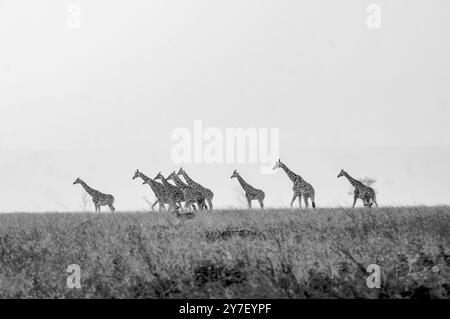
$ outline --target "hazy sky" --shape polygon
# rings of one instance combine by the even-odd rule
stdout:
[[[171,158],[173,131],[181,126],[193,131],[194,120],[201,120],[204,127],[217,128],[225,132],[225,128],[279,128],[281,159],[294,171],[300,174],[316,188],[317,206],[348,205],[352,204],[348,182],[335,178],[342,167],[355,177],[375,176],[379,205],[422,204],[449,204],[450,176],[450,2],[446,0],[372,1],[203,0],[113,1],[0,0],[0,211],[80,210],[81,186],[71,184],[79,176],[93,187],[116,196],[117,209],[141,209],[147,207],[142,195],[154,201],[148,187],[130,179],[137,167],[153,178],[160,169],[165,175],[179,167]],[[183,164],[196,180],[214,190],[216,207],[243,206],[243,197],[236,181],[229,178],[237,168],[250,183],[266,191],[266,206],[288,205],[292,196],[291,183],[282,171],[274,175],[260,175],[258,164]],[[369,29],[366,24],[367,6],[374,2],[381,8],[381,29]],[[69,7],[72,3],[80,7],[80,28],[71,28]]]

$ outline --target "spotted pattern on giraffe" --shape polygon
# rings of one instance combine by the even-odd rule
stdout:
[[[203,194],[208,205],[208,209],[211,210],[213,209],[213,205],[212,201],[214,196],[214,194],[210,189],[203,186],[191,178],[190,177],[182,167],[178,171],[177,175],[182,176],[185,180],[188,185],[193,187],[198,191],[199,191]]]
[[[358,199],[362,200],[365,207],[371,208],[374,203],[378,208],[378,203],[377,203],[375,191],[371,187],[364,185],[361,181],[357,180],[352,177],[342,168],[337,177],[338,178],[342,177],[346,177],[347,179],[355,189],[354,192],[354,201],[352,207],[354,207]]]
[[[252,186],[246,182],[236,170],[234,170],[231,179],[236,178],[245,192],[245,196],[247,200],[248,204],[248,207],[251,208],[251,204],[252,200],[256,200],[260,203],[260,208],[263,209],[264,207],[264,203],[265,193],[260,189],[258,189]]]
[[[168,181],[171,180],[182,190],[184,196],[185,202],[185,209],[193,208],[194,210],[196,209],[195,205],[196,203],[201,211],[206,207],[205,202],[205,196],[199,191],[195,189],[195,188],[184,183],[178,175],[173,171],[167,178]]]
[[[73,183],[73,185],[78,184],[80,184],[84,189],[92,198],[95,208],[96,213],[101,211],[101,206],[108,206],[113,213],[115,210],[114,203],[115,199],[112,195],[103,193],[88,186],[84,181],[79,178],[77,178]]]
[[[164,185],[165,193],[167,194],[169,202],[169,208],[170,210],[174,210],[180,207],[182,207],[181,202],[185,201],[183,194],[183,193],[177,186],[170,184],[164,176],[159,172],[154,179],[155,180],[161,180],[162,184]]]
[[[153,180],[141,172],[137,169],[132,179],[134,180],[138,178],[140,178],[143,180],[144,184],[148,184],[152,190],[155,195],[156,199],[156,200],[151,207],[152,210],[154,210],[154,206],[158,204],[159,204],[159,210],[166,209],[164,204],[170,204],[169,195],[165,192],[165,188],[163,184]]]
[[[299,175],[294,173],[279,159],[273,168],[274,169],[282,168],[293,183],[293,191],[294,193],[290,205],[292,207],[295,200],[298,196],[299,208],[303,207],[302,206],[301,199],[303,198],[306,208],[310,207],[309,206],[308,199],[310,199],[314,209],[316,207],[315,200],[315,191],[312,185],[307,182]]]

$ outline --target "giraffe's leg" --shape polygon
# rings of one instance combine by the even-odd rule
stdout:
[[[303,197],[306,209],[307,208],[309,208],[308,198],[310,198],[306,195],[303,196]]]
[[[251,210],[252,206],[251,202],[252,200],[251,199],[247,197],[248,206]]]
[[[260,205],[260,208],[263,209],[264,209],[264,204],[262,199],[259,199],[258,201]]]
[[[362,199],[363,201],[364,207],[368,207],[370,210],[371,206],[370,199],[368,196],[364,196]]]
[[[302,207],[302,205],[301,200],[303,196],[304,198],[304,195],[300,194],[298,196],[299,207],[301,210]]]
[[[372,200],[373,204],[374,202],[376,206],[378,209],[378,205],[375,194],[374,193]]]
[[[154,206],[158,204],[159,202],[160,204],[159,206],[161,207],[161,203],[159,201],[159,199],[156,199],[156,200],[151,207],[152,210],[154,210]]]
[[[293,204],[297,196],[297,193],[294,193],[293,196],[292,201],[291,199],[290,207],[293,207]]]
[[[312,206],[315,210],[316,207],[315,202],[315,196],[316,195],[312,194],[310,196]]]
[[[355,194],[354,199],[354,201],[352,207],[353,209],[355,206],[356,202],[358,198]]]
[[[115,210],[114,206],[111,204],[108,205],[111,211],[112,212],[116,211]]]
[[[207,199],[208,205],[208,209],[210,210],[214,209],[213,208],[212,200],[211,199]]]

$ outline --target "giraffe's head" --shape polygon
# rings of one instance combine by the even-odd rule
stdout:
[[[239,173],[235,170],[234,169],[232,176],[229,178],[237,178],[239,175]]]
[[[181,166],[177,174],[178,175],[183,175],[185,172],[183,168]]]
[[[154,179],[154,180],[158,180],[159,179],[161,180],[165,177],[160,173],[162,172],[159,172]]]
[[[345,173],[344,169],[341,169],[341,170],[337,176],[337,178],[341,177],[345,175]]]
[[[73,183],[73,185],[81,183],[81,179],[78,177]]]
[[[175,181],[176,175],[175,171],[172,172],[172,174],[171,172],[167,178],[167,180],[170,180]]]
[[[273,170],[283,167],[281,166],[284,165],[281,161],[280,158],[275,164],[273,168]]]
[[[133,180],[139,177],[140,177],[140,173],[138,169],[137,169],[135,173],[134,174],[133,179],[132,177]]]

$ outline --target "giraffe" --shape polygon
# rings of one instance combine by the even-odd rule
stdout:
[[[169,208],[174,208],[181,207],[181,202],[185,201],[183,194],[183,192],[176,186],[175,186],[168,182],[166,178],[159,172],[154,179],[155,180],[161,180],[163,185],[164,185],[164,192],[167,194],[169,202]],[[147,184],[147,181],[143,182]]]
[[[214,193],[209,189],[203,186],[191,179],[184,169],[181,167],[176,175],[180,175],[184,178],[188,185],[192,187],[203,194],[208,205],[208,209],[212,211],[213,207],[212,200],[214,196]]]
[[[273,169],[282,168],[293,183],[293,189],[294,193],[290,204],[291,208],[298,195],[299,207],[300,208],[302,207],[301,200],[302,196],[307,209],[309,207],[308,200],[309,197],[311,199],[312,207],[314,208],[316,207],[315,202],[315,191],[312,185],[305,181],[301,176],[294,173],[283,163],[279,159],[276,163]]]
[[[199,191],[198,191],[194,188],[184,183],[178,175],[173,171],[166,180],[172,180],[182,191],[184,196],[185,202],[185,209],[191,208],[192,206],[195,211],[196,209],[194,203],[198,203],[197,204],[200,210],[202,210],[206,207],[205,202],[205,198],[203,194]]]
[[[77,178],[73,183],[73,185],[77,184],[81,184],[81,185],[85,190],[92,198],[95,207],[95,211],[96,211],[100,212],[101,208],[101,206],[108,206],[112,212],[116,211],[113,205],[115,200],[113,196],[109,194],[105,194],[88,186],[86,183],[79,178]]]
[[[362,200],[364,204],[364,206],[371,208],[374,202],[378,209],[378,205],[376,199],[375,191],[370,187],[365,185],[360,181],[357,180],[352,177],[343,169],[341,169],[341,170],[337,177],[339,178],[340,177],[345,176],[355,189],[354,194],[354,201],[352,207],[354,207],[358,198]]]
[[[238,181],[244,190],[245,192],[245,196],[247,200],[249,208],[251,208],[251,201],[257,199],[260,205],[261,210],[265,207],[263,202],[265,197],[265,193],[261,190],[255,188],[246,182],[245,181],[235,169],[231,177],[232,178],[237,178]]]
[[[154,206],[159,203],[159,210],[165,209],[165,205],[163,204],[169,204],[169,200],[167,195],[165,193],[164,189],[164,185],[151,179],[137,169],[132,179],[141,178],[144,182],[148,184],[154,193],[156,198],[156,200],[151,207],[152,210],[154,210]]]

